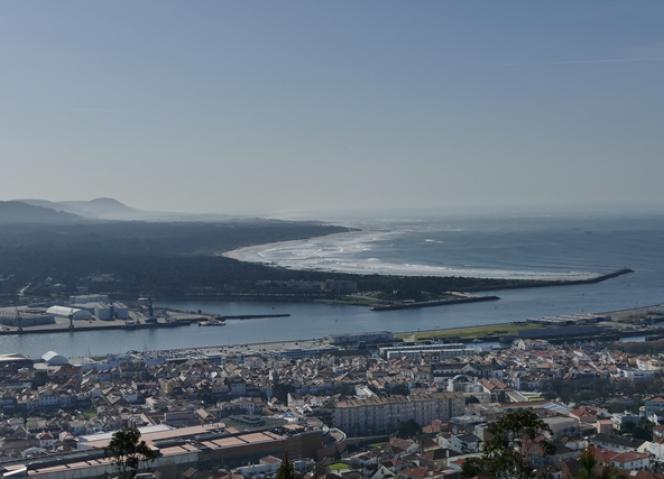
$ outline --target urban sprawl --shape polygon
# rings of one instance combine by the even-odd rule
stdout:
[[[602,472],[637,479],[664,478],[664,346],[659,341],[625,342],[600,339],[551,343],[543,339],[517,338],[507,344],[429,340],[408,340],[388,332],[342,334],[319,340],[129,353],[101,357],[65,357],[54,350],[34,359],[19,354],[0,355],[0,477],[45,479],[104,478],[118,476],[118,461],[109,454],[109,446],[118,431],[137,430],[154,456],[141,463],[136,478],[274,478],[286,460],[290,462],[297,477],[426,479],[471,477],[467,465],[487,457],[492,425],[520,411],[530,411],[542,423],[541,433],[531,438],[533,446],[523,455],[531,477],[562,478],[601,477]],[[43,311],[0,312],[6,327],[30,327],[32,321],[52,324],[60,320],[72,322],[90,319],[132,321],[133,314],[121,303],[109,303],[105,297],[74,297],[68,306],[51,306]],[[150,301],[143,305],[143,318],[150,320],[154,311]],[[596,476],[580,476],[590,462]]]

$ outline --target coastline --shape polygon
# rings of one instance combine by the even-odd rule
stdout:
[[[341,226],[346,229],[346,230],[305,238],[281,241],[271,241],[269,242],[244,246],[221,252],[217,255],[245,263],[260,264],[268,266],[291,269],[283,266],[277,265],[271,262],[266,262],[250,261],[243,259],[243,254],[249,251],[260,249],[265,249],[265,247],[271,247],[282,246],[299,243],[305,241],[327,238],[334,236],[346,235],[350,233],[357,233],[365,231],[363,230],[347,226]],[[332,273],[340,273],[337,271],[319,270]],[[301,270],[293,269],[295,271],[303,271]],[[316,270],[308,270],[312,271]]]
[[[337,261],[333,266],[306,266],[307,257],[286,258],[284,262],[274,261],[264,254],[275,249],[287,252],[290,248],[305,251],[313,248],[311,259],[330,259],[324,255],[319,255],[318,250],[333,249],[346,253],[347,249],[357,248],[361,251],[365,251],[363,245],[379,240],[383,237],[403,234],[399,231],[379,230],[365,230],[349,227],[347,231],[337,232],[308,238],[283,241],[277,241],[251,245],[220,252],[220,256],[244,263],[284,269],[289,271],[303,273],[310,272],[349,275],[359,277],[376,276],[398,278],[456,278],[526,283],[531,283],[535,286],[559,282],[567,284],[579,284],[597,282],[599,278],[613,274],[617,271],[604,272],[580,271],[556,272],[543,270],[539,271],[501,269],[497,267],[488,267],[470,266],[466,267],[437,265],[422,263],[395,263],[374,258],[355,260],[349,258],[347,263]],[[346,239],[347,243],[342,240],[338,246],[333,243],[317,245],[308,243],[335,237]],[[364,269],[357,261],[373,261],[374,269]],[[360,238],[357,243],[350,234],[365,234],[365,239]],[[291,262],[303,261],[303,264],[287,264]]]
[[[220,253],[221,256],[243,263],[260,265],[272,268],[283,269],[295,272],[305,273],[309,272],[328,273],[332,275],[344,275],[357,278],[375,277],[392,278],[406,281],[410,279],[432,278],[439,279],[462,279],[482,281],[495,281],[500,283],[488,286],[469,286],[462,289],[467,292],[497,291],[514,289],[595,284],[635,272],[632,268],[623,268],[603,273],[579,273],[571,272],[564,274],[557,274],[553,273],[549,276],[536,275],[520,277],[517,271],[513,277],[505,276],[462,275],[454,274],[454,269],[450,269],[449,274],[397,274],[386,272],[362,271],[346,271],[342,269],[329,268],[300,268],[276,263],[265,259],[261,260],[255,260],[247,259],[247,251],[253,252],[254,256],[262,257],[260,252],[275,248],[301,245],[303,241],[308,241],[337,236],[341,236],[364,231],[350,228],[349,231],[332,233],[305,239],[272,242],[247,246],[226,251]],[[435,299],[428,301],[417,301],[411,306],[401,302],[380,304],[381,309],[393,309],[409,307],[424,307],[457,303]],[[361,305],[366,303],[349,301],[347,296],[342,302]],[[327,298],[333,302],[340,302],[339,298]],[[304,296],[301,300],[308,301],[314,298]],[[470,299],[462,302],[475,302],[479,299]],[[326,298],[316,298],[317,301],[325,302]],[[392,233],[387,230],[379,233],[387,234]]]

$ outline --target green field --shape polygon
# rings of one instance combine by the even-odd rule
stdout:
[[[542,326],[537,324],[520,322],[518,323],[509,323],[457,328],[398,333],[398,337],[409,341],[431,339],[449,339],[454,338],[467,339],[471,339],[479,337],[511,335],[525,330],[541,328]]]

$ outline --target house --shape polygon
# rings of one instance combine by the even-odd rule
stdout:
[[[370,479],[393,479],[397,476],[394,472],[383,465],[380,465],[376,471],[371,477]]]
[[[399,472],[399,478],[408,479],[424,479],[432,475],[428,469],[424,467],[414,467],[408,468],[403,470]]]
[[[459,434],[451,436],[448,441],[450,449],[463,454],[468,453],[475,453],[480,451],[481,442],[479,438],[473,434],[469,433],[464,434]]]
[[[397,453],[412,454],[416,452],[420,449],[418,443],[413,440],[409,439],[403,439],[396,437],[391,437],[389,443],[390,447]]]
[[[597,447],[591,447],[590,449],[598,464],[604,466],[611,466],[622,470],[631,471],[636,471],[648,469],[650,466],[650,457],[648,453],[635,451],[616,452]]]
[[[483,391],[490,394],[491,400],[495,402],[502,401],[504,400],[504,395],[509,386],[499,379],[495,379],[480,379],[479,383]]]
[[[595,430],[596,430],[598,434],[611,434],[613,431],[613,422],[609,419],[600,419],[602,420],[598,420],[595,424]]]
[[[590,443],[605,450],[616,452],[623,452],[636,451],[645,441],[612,434],[598,434],[590,439]]]
[[[580,431],[579,422],[576,418],[561,416],[545,417],[543,420],[549,427],[554,438],[571,437],[575,437],[579,435]]]
[[[36,435],[39,442],[39,447],[45,449],[53,449],[58,443],[58,438],[56,437],[48,431],[44,431]]]
[[[657,396],[648,399],[644,402],[644,406],[645,412],[646,417],[650,417],[654,414],[660,415],[664,414],[664,396]]]
[[[664,443],[660,439],[655,441],[646,441],[638,448],[638,452],[648,453],[654,457],[657,461],[664,461]]]
[[[598,412],[596,408],[588,406],[580,406],[570,411],[570,416],[577,419],[580,423],[587,423],[589,424],[597,422],[598,418]]]
[[[630,451],[619,453],[610,458],[610,464],[617,468],[630,471],[635,471],[648,469],[650,465],[650,459],[649,454],[635,451]]]

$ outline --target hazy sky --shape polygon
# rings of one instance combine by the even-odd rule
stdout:
[[[664,203],[664,1],[649,1],[451,1],[247,1],[4,1],[0,5],[0,198],[85,199],[109,195],[141,208],[213,212],[267,212],[296,210],[485,205]]]

